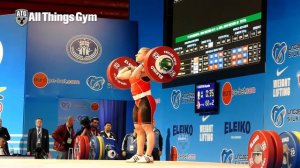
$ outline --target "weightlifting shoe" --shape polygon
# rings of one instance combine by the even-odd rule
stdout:
[[[140,156],[136,154],[135,155],[131,157],[131,158],[126,160],[127,163],[135,163],[141,159],[143,157],[141,156]]]
[[[139,163],[153,163],[154,161],[152,156],[144,155],[145,156],[141,156],[141,158],[136,162]]]

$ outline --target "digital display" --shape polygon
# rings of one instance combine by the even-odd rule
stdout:
[[[255,73],[264,72],[264,67],[265,57],[263,53],[264,45],[264,25],[262,24],[263,16],[262,8],[263,4],[262,0],[228,0],[224,1],[216,0],[173,0],[172,7],[172,26],[168,28],[173,33],[165,37],[170,39],[171,47],[179,54],[181,61],[181,68],[179,74],[172,84],[179,85],[183,85],[203,81],[209,81],[251,74]],[[259,65],[260,68],[252,68]]]
[[[206,114],[217,113],[218,105],[218,92],[217,83],[213,82],[211,83],[207,83],[199,84],[195,85],[195,111],[201,115],[202,114]]]

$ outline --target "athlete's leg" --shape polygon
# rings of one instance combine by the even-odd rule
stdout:
[[[144,155],[144,151],[145,139],[145,132],[142,127],[142,125],[138,124],[134,124],[135,130],[136,128],[137,138],[137,154],[141,156],[142,155]]]
[[[153,155],[152,154],[153,149],[155,142],[155,135],[153,131],[153,125],[151,124],[142,124],[142,127],[146,134],[147,142],[147,149],[145,154],[149,156]]]

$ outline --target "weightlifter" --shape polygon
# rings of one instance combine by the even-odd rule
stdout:
[[[137,135],[137,153],[125,162],[132,163],[136,163],[134,162],[143,163],[153,163],[152,151],[155,143],[155,136],[153,130],[153,117],[156,107],[155,100],[151,94],[150,78],[145,74],[144,70],[144,66],[143,62],[145,58],[147,53],[151,49],[147,48],[141,48],[136,55],[136,62],[141,63],[136,67],[125,67],[118,72],[117,78],[123,80],[129,80],[131,87],[131,91],[133,98],[135,102],[135,105],[133,109],[133,117],[134,125]],[[144,155],[144,145],[147,138],[147,149]]]

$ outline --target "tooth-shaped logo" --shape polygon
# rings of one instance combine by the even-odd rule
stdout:
[[[272,51],[272,56],[276,64],[280,64],[284,63],[285,59],[285,54],[287,50],[287,44],[284,42],[280,43],[278,42],[274,44]]]
[[[3,50],[3,46],[0,40],[0,64],[1,64],[3,57],[4,51]]]
[[[87,78],[86,83],[90,88],[91,89],[95,91],[99,91],[102,90],[103,86],[105,82],[105,79],[102,77],[91,76]]]
[[[280,106],[277,105],[273,106],[273,107],[271,111],[271,119],[274,125],[275,126],[279,128],[283,126],[284,124],[284,120],[286,113],[286,108],[282,105]]]
[[[221,153],[220,159],[221,161],[221,163],[233,163],[234,154],[232,150],[233,149],[228,149],[224,148]]]
[[[179,90],[173,90],[171,94],[171,102],[174,109],[178,109],[180,105],[181,93],[181,91]]]

